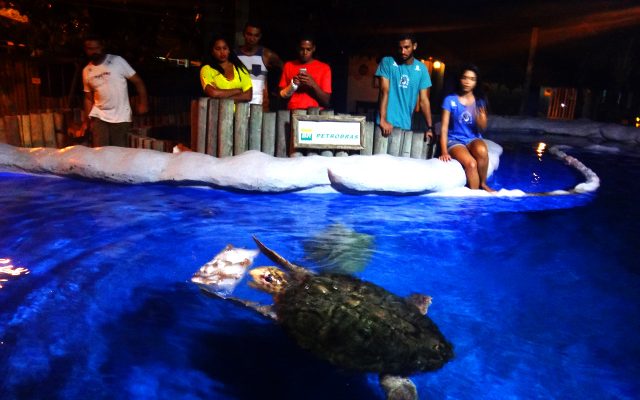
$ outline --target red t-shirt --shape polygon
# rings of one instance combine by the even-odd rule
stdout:
[[[298,75],[300,68],[306,68],[308,73],[315,81],[322,90],[331,94],[331,69],[328,65],[317,60],[304,64],[297,60],[285,62],[279,86],[282,89],[289,85],[294,76]],[[311,107],[319,107],[319,104],[311,94],[313,93],[312,89],[306,86],[300,86],[296,92],[291,96],[288,105],[288,109],[307,109]]]

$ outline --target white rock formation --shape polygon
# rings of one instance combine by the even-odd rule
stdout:
[[[421,160],[380,155],[373,156],[276,158],[256,151],[249,151],[241,155],[220,159],[194,152],[171,154],[150,150],[113,147],[93,148],[74,146],[59,150],[47,148],[26,149],[0,144],[0,168],[61,175],[77,175],[92,179],[99,179],[127,183],[167,182],[202,185],[258,192],[289,192],[294,191],[319,193],[334,192],[421,194],[455,196],[484,196],[492,194],[482,191],[472,191],[464,187],[465,177],[462,167],[457,161],[443,163],[436,159]],[[618,151],[615,142],[636,145],[640,142],[640,129],[586,120],[567,121],[551,120],[543,118],[490,116],[489,130],[525,131],[555,134],[588,139],[594,142],[590,150],[610,153]],[[564,153],[561,146],[549,151],[581,172],[586,179],[570,191],[556,191],[548,194],[561,194],[596,191],[599,186],[599,177],[578,160]],[[498,168],[502,147],[488,139],[490,161],[489,176]],[[527,194],[519,190],[502,189],[496,195],[507,196],[522,196]]]
[[[40,148],[26,149],[0,144],[0,166],[26,171],[59,175],[79,175],[87,178],[127,183],[172,182],[203,185],[249,191],[266,192],[308,191],[315,192],[342,191],[376,193],[410,193],[415,194],[439,192],[465,186],[465,176],[462,168],[456,160],[446,163],[436,159],[424,160],[394,157],[388,155],[337,157],[314,156],[293,158],[277,158],[255,151],[249,151],[235,157],[217,158],[194,152],[184,152],[176,154],[163,153],[152,150],[112,147],[92,148],[74,146],[63,149]],[[502,147],[488,140],[490,161],[489,175],[498,167]]]

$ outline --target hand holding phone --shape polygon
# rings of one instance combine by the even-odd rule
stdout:
[[[300,68],[299,71],[298,75],[298,79],[300,82],[300,84],[309,86],[312,85],[313,80],[309,74],[307,73],[307,69],[305,68]]]

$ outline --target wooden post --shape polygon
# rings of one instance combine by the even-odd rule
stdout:
[[[218,128],[218,157],[225,157],[233,155],[233,130],[234,108],[234,101],[229,99],[222,99],[220,102]]]
[[[196,151],[197,147],[198,131],[199,122],[198,124],[198,99],[192,99],[190,107],[190,117],[191,137],[190,141],[192,150]]]
[[[64,114],[56,111],[53,115],[56,140],[58,147],[65,147],[67,142],[67,136],[65,126]]]
[[[197,140],[194,142],[192,142],[192,150],[205,154],[206,148],[207,117],[208,115],[207,109],[208,107],[208,98],[203,97],[198,99],[197,114]],[[195,142],[195,148],[193,147]]]
[[[411,137],[411,144],[410,157],[418,159],[423,158],[422,155],[423,148],[425,144],[424,139],[424,132],[414,132]]]
[[[395,156],[400,156],[402,147],[402,143],[403,135],[401,129],[394,127],[392,132],[390,136],[388,137],[389,141],[388,150],[388,154]]]
[[[21,146],[21,134],[19,118],[18,116],[5,116],[4,119],[5,123],[5,127],[7,139],[7,144],[15,146]]]
[[[371,121],[366,121],[364,127],[364,148],[360,152],[361,155],[372,155],[374,146],[374,123]]]
[[[374,127],[374,145],[373,154],[388,154],[388,140],[389,138],[382,135],[382,129],[378,127]]]
[[[24,113],[28,112],[28,98],[26,88],[26,84],[16,84],[14,91],[14,99],[15,109],[17,113]],[[25,62],[16,61],[14,65],[14,73],[13,78],[14,82],[26,82],[26,67]],[[22,136],[22,130],[21,133]]]
[[[410,157],[411,152],[412,140],[413,132],[411,131],[404,131],[402,136],[403,136],[402,142],[401,155],[403,157]]]
[[[4,118],[0,118],[0,143],[8,143],[7,133],[6,130],[5,126],[5,122]]]
[[[291,114],[289,127],[287,135],[288,135],[289,140],[289,144],[288,151],[287,155],[290,155],[297,151],[295,147],[295,143],[292,124],[293,122],[293,115],[307,115],[307,110],[301,109],[297,109],[299,110],[291,110]]]
[[[21,142],[23,147],[32,147],[31,134],[30,132],[31,128],[30,123],[30,119],[29,115],[19,115],[18,118],[20,128],[20,132]]]
[[[209,155],[216,156],[217,152],[218,142],[218,131],[219,109],[219,99],[209,99],[207,105],[207,119],[206,140],[205,153]]]
[[[320,108],[318,107],[309,107],[311,108],[307,109],[307,114],[310,115],[319,115],[320,113]]]
[[[423,147],[423,149],[421,153],[421,157],[425,159],[430,159],[434,157],[437,149],[438,141],[438,136],[434,134],[434,138],[429,138],[427,142],[424,142]]]
[[[85,113],[83,109],[79,108],[74,108],[73,110],[72,108],[73,122],[79,125],[80,124],[83,122],[83,116]]]
[[[44,146],[53,148],[57,147],[56,142],[56,135],[54,121],[54,117],[53,113],[49,112],[41,115],[42,119],[42,125],[44,142]]]
[[[143,148],[142,141],[143,138],[140,136],[136,134],[135,136],[134,134],[134,148]]]
[[[34,147],[44,147],[44,141],[42,127],[42,119],[40,114],[31,113],[29,115],[29,119],[31,139],[31,145]]]
[[[249,133],[249,150],[256,150],[260,151],[261,147],[261,134],[263,119],[263,109],[261,104],[253,104],[250,106]]]
[[[277,110],[276,130],[275,157],[287,157],[287,152],[289,147],[290,131],[290,110]]]
[[[246,151],[248,147],[248,135],[249,103],[244,102],[236,104],[234,119],[234,130],[233,155],[239,155]]]
[[[523,96],[519,112],[520,115],[525,115],[526,107],[528,99],[532,76],[534,62],[535,56],[537,50],[539,27],[533,27],[531,31],[530,45],[527,66],[525,76],[525,80],[523,86]]]
[[[274,156],[275,154],[276,132],[276,112],[264,112],[263,115],[262,128],[261,151],[269,155]]]
[[[163,140],[153,140],[152,145],[152,149],[162,152],[164,152],[165,145],[165,141]]]

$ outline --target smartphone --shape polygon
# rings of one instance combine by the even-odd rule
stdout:
[[[299,73],[300,74],[305,74],[307,73],[307,69],[305,68],[300,68]]]

